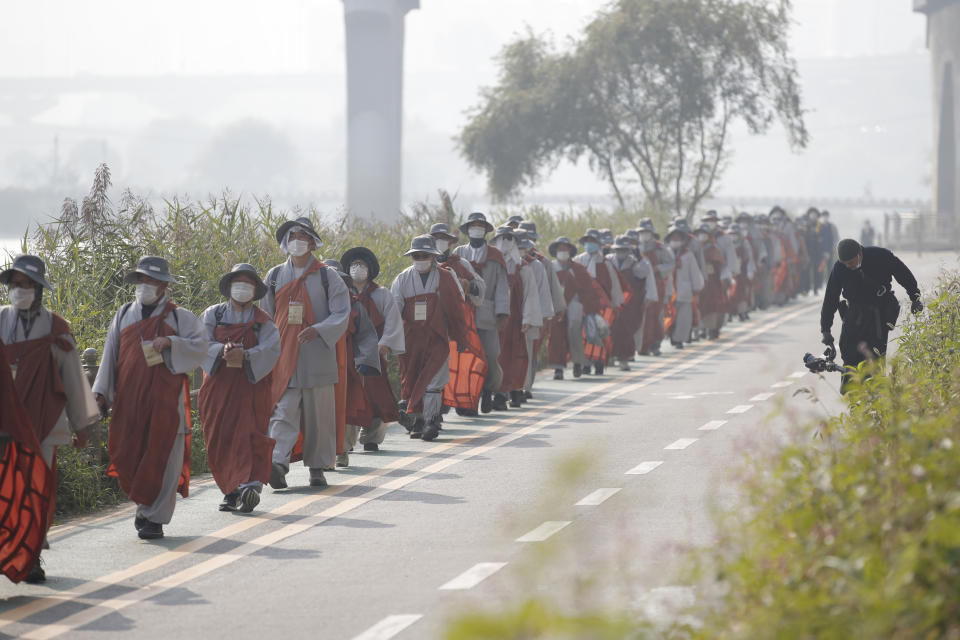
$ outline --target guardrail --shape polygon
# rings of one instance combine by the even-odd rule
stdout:
[[[960,248],[960,227],[950,217],[926,212],[902,212],[884,213],[884,227],[883,231],[884,245],[892,249],[922,251],[938,251],[955,250]]]

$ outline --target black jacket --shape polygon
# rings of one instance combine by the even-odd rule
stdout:
[[[877,247],[864,247],[861,268],[857,270],[851,270],[838,261],[833,265],[827,285],[821,313],[821,332],[829,332],[832,326],[834,316],[840,303],[840,294],[852,304],[879,305],[883,296],[891,293],[892,278],[896,280],[906,291],[911,300],[919,298],[920,293],[916,279],[907,266],[888,249]]]

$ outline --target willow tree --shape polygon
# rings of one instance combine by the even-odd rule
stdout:
[[[460,150],[470,164],[487,175],[490,193],[499,200],[515,196],[548,175],[561,161],[587,159],[592,169],[607,182],[622,206],[632,195],[640,195],[649,206],[691,218],[699,202],[711,193],[730,154],[730,131],[740,121],[752,134],[764,134],[779,120],[793,148],[803,148],[808,142],[796,65],[789,52],[790,0],[617,0],[588,24],[579,38],[561,50],[544,38],[529,33],[506,46],[499,55],[499,83],[483,90],[480,103],[468,113],[468,121],[458,137]]]

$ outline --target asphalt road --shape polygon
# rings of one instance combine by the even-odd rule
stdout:
[[[379,453],[352,453],[350,468],[330,475],[331,487],[322,491],[308,488],[306,468],[294,466],[285,492],[265,489],[259,509],[249,515],[216,511],[221,496],[209,477],[197,478],[189,499],[181,500],[163,541],[147,542],[137,539],[130,506],[54,527],[45,557],[48,579],[44,586],[0,584],[0,637],[49,638],[216,638],[311,637],[373,640],[440,637],[447,619],[473,607],[497,609],[538,593],[576,606],[622,602],[656,613],[668,604],[693,596],[671,585],[671,575],[687,548],[711,544],[713,508],[736,503],[738,472],[747,456],[760,456],[794,427],[841,410],[838,375],[818,379],[803,369],[800,356],[819,347],[818,299],[810,296],[727,327],[721,339],[635,362],[633,372],[555,381],[543,371],[525,408],[471,420],[449,415],[439,440],[432,443],[411,440],[396,426]],[[933,282],[941,263],[956,264],[956,255],[904,256],[924,284]]]

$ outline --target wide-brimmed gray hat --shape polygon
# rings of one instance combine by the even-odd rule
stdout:
[[[727,233],[733,235],[731,234],[735,234],[743,236],[743,229],[738,224],[734,223],[727,229]]]
[[[466,233],[469,226],[478,223],[482,223],[488,233],[494,231],[493,225],[489,222],[484,214],[479,212],[474,212],[469,215],[465,223],[464,223],[458,228],[461,232]]]
[[[548,251],[552,257],[556,257],[557,250],[562,245],[570,246],[572,250],[575,253],[577,249],[576,245],[566,236],[560,236],[548,246]]]
[[[36,256],[25,254],[15,258],[11,267],[0,273],[0,283],[8,285],[15,271],[24,274],[34,282],[48,289],[53,289],[52,285],[45,279],[46,266],[43,260]]]
[[[332,259],[325,259],[323,262],[324,264],[333,269],[342,277],[349,277],[349,274],[345,271],[341,262],[331,258]]]
[[[617,236],[611,246],[611,248],[615,250],[619,249],[626,250],[632,250],[634,247],[631,240],[628,236]]]
[[[341,257],[340,262],[342,267],[348,270],[354,261],[361,260],[367,264],[369,271],[368,280],[375,280],[380,272],[380,265],[373,251],[364,247],[355,247],[346,251]]]
[[[434,236],[441,236],[455,241],[458,237],[452,233],[448,224],[444,223],[435,223],[430,227],[429,235]]]
[[[525,231],[527,235],[531,240],[535,241],[539,239],[539,235],[537,231],[535,222],[531,221],[524,221],[519,224],[519,229]]]
[[[300,217],[294,220],[288,220],[281,224],[276,231],[275,235],[277,242],[282,244],[288,232],[295,227],[301,227],[313,237],[318,247],[322,246],[322,241],[311,220],[306,217]]]
[[[719,216],[716,210],[709,210],[701,217],[701,222],[705,222],[709,220],[719,220]]]
[[[587,241],[594,241],[601,244],[600,231],[594,228],[588,228],[585,233],[578,241],[581,244]]]
[[[437,249],[435,238],[430,235],[423,235],[413,238],[411,244],[411,248],[402,255],[407,256],[417,253],[426,253],[438,256],[443,254]]]
[[[535,247],[534,243],[531,239],[528,233],[520,229],[514,231],[514,238],[519,249],[531,249]]]
[[[523,216],[519,215],[514,215],[509,217],[505,224],[507,226],[515,224],[518,225],[523,221]]]
[[[670,238],[675,235],[679,235],[685,240],[689,240],[691,235],[688,229],[674,226],[669,229],[664,239],[665,241],[669,242]]]
[[[651,218],[645,218],[640,220],[637,229],[639,231],[649,231],[656,234],[655,224]]]
[[[602,243],[611,245],[615,242],[615,237],[611,229],[600,229],[600,238]]]
[[[512,228],[504,225],[497,228],[493,239],[495,240],[500,237],[504,237],[507,236],[515,240],[518,232]]]
[[[157,280],[172,283],[176,282],[175,278],[169,273],[169,264],[167,260],[161,257],[153,256],[146,256],[139,260],[134,270],[126,274],[124,279],[126,283],[135,284],[139,275],[144,275]]]
[[[255,289],[254,300],[259,300],[266,295],[268,288],[259,276],[255,268],[251,264],[245,263],[238,263],[233,266],[231,270],[220,279],[218,286],[219,292],[225,297],[230,298],[230,287],[234,278],[241,274],[249,277],[254,280]]]
[[[737,222],[744,221],[750,222],[753,218],[750,213],[744,211],[739,213],[736,217]]]

